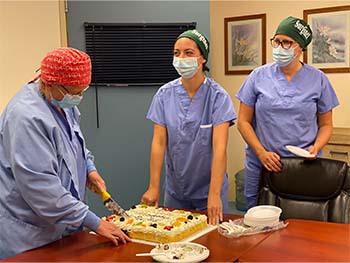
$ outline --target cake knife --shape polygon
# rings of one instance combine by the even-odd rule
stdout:
[[[111,196],[107,191],[104,191],[100,194],[103,201],[105,207],[114,214],[123,216],[124,217],[128,218],[130,217],[126,212]]]

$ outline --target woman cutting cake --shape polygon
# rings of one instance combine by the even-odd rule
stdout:
[[[80,102],[91,80],[91,64],[90,57],[82,51],[72,48],[58,48],[49,52],[41,62],[40,75],[36,81],[32,81],[23,87],[8,104],[0,118],[0,259],[14,255],[18,253],[44,245],[81,230],[86,227],[111,240],[114,244],[125,243],[130,240],[120,229],[113,224],[100,219],[84,202],[86,185],[91,189],[106,190],[104,181],[97,171],[92,154],[86,147],[85,140],[79,125],[80,114],[77,106]]]

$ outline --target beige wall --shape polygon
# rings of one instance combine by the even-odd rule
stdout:
[[[266,13],[267,19],[267,40],[272,36],[277,26],[281,20],[290,15],[302,18],[304,9],[311,9],[324,7],[337,6],[349,4],[349,1],[258,1],[223,1],[211,0],[210,14],[211,24],[210,36],[211,42],[211,74],[231,95],[236,110],[238,114],[239,101],[234,97],[243,82],[247,77],[247,75],[225,75],[224,68],[224,17],[230,17],[248,15]],[[327,74],[336,91],[340,104],[334,111],[334,125],[340,127],[350,127],[350,73],[338,73],[336,74]],[[229,198],[233,200],[235,195],[234,186],[234,174],[244,167],[244,142],[238,132],[235,125],[230,131],[230,137],[228,155],[228,170],[230,177],[230,185]],[[270,45],[267,42],[267,62],[272,62],[272,58]]]
[[[0,45],[0,112],[2,111],[12,96],[26,83],[34,78],[38,74],[34,71],[39,68],[42,57],[50,50],[56,47],[63,46],[67,43],[65,30],[61,32],[60,28],[65,28],[65,20],[64,13],[61,13],[64,2],[56,0],[36,1],[32,1],[0,0],[0,34],[1,38]]]

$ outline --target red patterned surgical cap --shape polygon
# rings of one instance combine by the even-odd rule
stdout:
[[[45,56],[41,62],[41,72],[40,76],[43,82],[50,85],[62,85],[66,86],[79,87],[88,86],[91,81],[91,61],[89,55],[82,51],[73,48],[67,47],[63,47],[61,48],[57,48],[51,51]]]

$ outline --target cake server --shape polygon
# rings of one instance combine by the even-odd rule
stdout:
[[[139,253],[135,255],[138,256],[152,256],[150,257],[159,256],[165,256],[167,258],[172,260],[181,259],[184,257],[184,254],[180,253],[177,253],[173,251],[172,252],[168,251],[170,252],[157,252],[143,253]]]
[[[114,214],[123,216],[124,217],[128,218],[130,217],[126,212],[111,196],[107,191],[104,191],[100,194],[103,201],[105,207]]]
[[[155,256],[162,255],[167,256],[167,253],[163,252],[154,253],[150,252],[152,253],[139,253],[135,255],[138,256]]]

